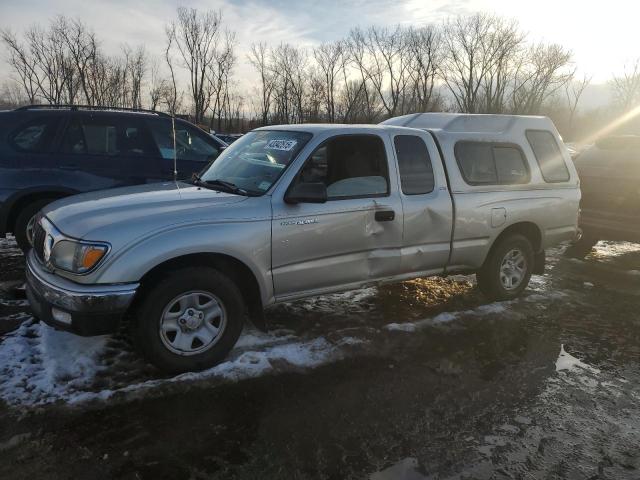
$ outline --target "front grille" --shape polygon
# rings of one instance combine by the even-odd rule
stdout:
[[[34,250],[37,256],[40,260],[44,262],[44,244],[46,237],[46,232],[42,226],[40,221],[37,221],[34,226],[33,235],[33,244]]]

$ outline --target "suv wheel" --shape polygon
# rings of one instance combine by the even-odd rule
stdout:
[[[479,288],[489,300],[509,300],[518,297],[528,285],[534,266],[534,254],[532,245],[526,237],[515,233],[505,238],[493,248],[480,271],[476,275]]]
[[[177,271],[166,277],[146,294],[136,312],[133,328],[134,338],[148,360],[162,370],[173,373],[202,370],[213,366],[223,360],[235,344],[240,335],[243,325],[244,305],[242,296],[236,285],[226,276],[211,268],[196,267]]]
[[[565,251],[565,256],[578,259],[582,259],[590,253],[595,245],[598,243],[598,239],[595,238],[586,234],[582,234],[584,235],[577,241],[571,244]]]
[[[43,198],[28,204],[18,213],[13,230],[16,242],[21,250],[26,253],[31,247],[29,240],[30,236],[30,231],[33,227],[33,223],[38,212],[47,205],[55,200],[55,198]]]

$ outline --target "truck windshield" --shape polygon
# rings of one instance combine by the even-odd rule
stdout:
[[[311,133],[286,131],[265,130],[251,132],[245,135],[228,147],[201,176],[200,181],[207,183],[217,183],[224,182],[240,189],[251,195],[260,195],[267,191],[277,180],[312,136]]]

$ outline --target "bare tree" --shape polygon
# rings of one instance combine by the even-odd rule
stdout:
[[[234,51],[236,43],[235,33],[227,31],[225,34],[225,41],[220,48],[215,50],[215,63],[209,71],[207,77],[214,102],[212,106],[212,113],[210,121],[210,127],[213,128],[215,117],[218,121],[217,130],[222,130],[222,118],[228,110],[229,94],[229,81],[236,61],[236,57]]]
[[[154,111],[158,109],[160,103],[165,91],[170,88],[169,83],[165,78],[163,78],[160,72],[160,65],[159,60],[156,58],[152,60],[150,71],[149,88],[148,92],[150,109]]]
[[[132,108],[142,108],[142,88],[147,68],[147,61],[146,52],[144,46],[140,46],[130,55],[127,67],[130,85],[131,98],[130,103]]]
[[[269,56],[270,73],[273,77],[274,120],[278,123],[300,123],[304,121],[304,114],[305,96],[307,92],[308,74],[308,55],[307,50],[283,43],[276,48],[271,50]]]
[[[167,26],[165,29],[167,40],[167,44],[164,52],[164,56],[170,72],[171,82],[170,86],[162,91],[161,96],[165,104],[167,109],[171,115],[176,115],[178,104],[178,93],[176,77],[171,54],[171,50],[173,45],[175,36],[171,26]]]
[[[584,75],[581,80],[573,80],[566,83],[564,87],[564,91],[567,102],[568,112],[568,127],[572,134],[573,130],[575,116],[579,103],[584,92],[591,82],[592,77]]]
[[[571,65],[572,53],[568,50],[557,44],[546,45],[542,44],[531,45],[524,55],[525,61],[518,69],[512,96],[512,112],[522,114],[538,114],[544,102],[550,97],[565,86],[573,78],[575,71]]]
[[[59,17],[60,31],[63,40],[78,78],[79,84],[88,105],[96,105],[95,76],[95,68],[98,55],[98,43],[94,32],[89,30],[80,20],[69,20],[64,17]],[[94,83],[91,85],[91,73],[92,67],[94,70]]]
[[[269,60],[269,50],[266,43],[260,43],[256,44],[252,44],[248,58],[249,63],[256,69],[260,78],[260,95],[261,97],[260,108],[261,122],[263,126],[269,124],[269,116],[271,108],[273,90],[274,88],[274,76],[270,67]]]
[[[506,21],[498,20],[488,34],[493,37],[486,42],[491,50],[492,64],[488,69],[482,82],[480,112],[485,113],[507,113],[509,108],[509,99],[518,69],[523,55],[525,35],[520,32],[515,21]]]
[[[36,73],[35,60],[26,47],[20,43],[15,34],[8,30],[3,30],[0,34],[9,52],[9,56],[8,60],[10,65],[16,73],[30,104],[35,104],[39,89],[39,80]]]
[[[207,78],[210,69],[214,67],[216,49],[219,36],[221,17],[221,12],[210,10],[201,15],[196,9],[190,9],[178,7],[178,21],[170,24],[167,29],[168,43],[175,45],[183,64],[189,75],[189,83],[191,98],[193,102],[195,122],[201,122],[210,104],[212,94],[211,85]]]
[[[491,33],[498,18],[482,14],[477,14],[470,17],[458,17],[445,24],[444,37],[446,56],[441,69],[441,76],[454,98],[459,110],[464,112],[475,113],[480,110],[480,104],[481,88],[486,76],[495,63],[495,46],[491,45]]]
[[[344,63],[345,47],[341,40],[336,42],[322,44],[313,50],[313,55],[321,73],[322,85],[322,91],[324,94],[324,105],[327,121],[332,122],[336,122],[336,99],[338,88],[340,71]],[[314,92],[318,90],[312,89]]]
[[[629,110],[640,105],[640,58],[638,58],[632,66],[625,69],[624,73],[620,76],[615,76],[611,82],[614,93],[615,101],[618,107],[624,110]]]
[[[436,80],[442,59],[442,38],[441,33],[436,27],[426,26],[416,29],[410,29],[406,32],[407,38],[407,45],[406,54],[410,56],[411,67],[408,69],[411,80],[412,109],[418,112],[427,112],[439,108],[439,96],[436,91]]]
[[[410,57],[406,55],[407,45],[405,31],[399,26],[392,30],[379,27],[371,27],[365,31],[358,29],[353,30],[350,35],[354,63],[363,75],[373,86],[381,103],[386,115],[390,117],[404,112],[404,103],[410,79]]]

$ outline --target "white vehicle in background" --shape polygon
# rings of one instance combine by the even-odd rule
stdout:
[[[129,313],[140,350],[158,367],[175,372],[207,368],[222,360],[238,340],[246,313],[256,324],[262,324],[263,307],[279,302],[423,276],[475,271],[480,289],[491,299],[513,299],[525,289],[533,272],[543,272],[545,248],[576,237],[580,191],[576,171],[551,120],[542,117],[442,114],[417,114],[392,119],[381,125],[291,125],[260,128],[241,137],[191,183],[175,182],[84,194],[46,206],[37,222],[27,265],[28,295],[35,314],[47,323],[84,335],[113,332],[122,317]]]

